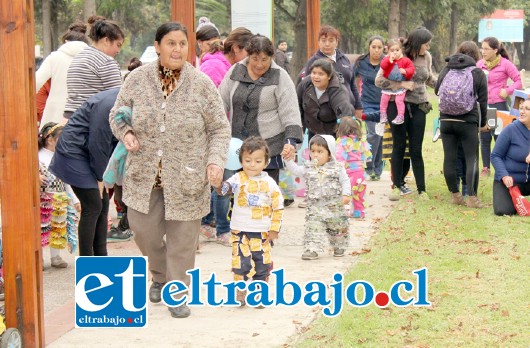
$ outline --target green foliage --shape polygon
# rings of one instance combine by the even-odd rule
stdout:
[[[478,36],[478,23],[480,18],[491,13],[498,8],[523,8],[526,14],[530,13],[530,0],[442,0],[435,2],[424,0],[408,0],[406,27],[408,31],[420,25],[425,26],[433,31],[434,37],[431,50],[437,68],[441,68],[444,56],[449,55],[449,35],[451,15],[451,4],[457,2],[459,18],[458,22],[457,43],[467,40],[476,40]],[[370,36],[378,34],[386,38],[388,26],[388,0],[321,0],[321,24],[331,24],[339,29],[343,37],[341,48],[348,53],[364,53],[367,49],[367,41]],[[97,13],[116,20],[125,32],[127,36],[123,51],[117,58],[122,64],[127,62],[131,56],[139,56],[147,46],[152,44],[156,26],[171,19],[171,0],[155,0],[147,2],[143,0],[97,0]],[[83,0],[50,0],[52,6],[54,50],[59,46],[58,39],[71,22],[83,19]],[[300,0],[274,0],[275,6],[275,41],[279,38],[286,39],[293,50],[296,44],[293,25]],[[208,17],[219,29],[221,33],[230,31],[230,0],[196,0],[196,20],[202,16]],[[35,1],[35,34],[37,43],[42,43],[42,1]],[[525,23],[528,25],[528,15]]]
[[[382,0],[321,0],[321,23],[335,26],[341,33],[343,37],[341,48],[348,53],[364,53],[367,49],[367,42],[369,37],[376,34],[381,35],[386,38],[388,11],[388,1]]]
[[[140,57],[147,46],[153,45],[156,29],[159,25],[168,21],[171,19],[171,0],[160,0],[147,3],[143,0],[114,0],[112,1],[101,1],[97,9],[98,14],[102,15],[117,22],[124,31],[126,35],[122,51],[116,58],[121,66],[126,66],[132,57]]]
[[[478,194],[487,207],[479,210],[450,204],[450,197],[442,174],[443,158],[442,143],[431,143],[433,117],[437,116],[436,97],[430,96],[435,108],[428,116],[427,129],[424,143],[427,189],[431,199],[425,202],[409,195],[401,200],[371,240],[370,252],[360,256],[345,278],[345,284],[361,279],[371,282],[377,290],[386,290],[396,281],[403,279],[414,281],[413,270],[427,266],[429,272],[428,299],[433,305],[427,308],[400,307],[389,306],[385,311],[373,305],[362,308],[346,307],[338,317],[331,319],[320,317],[305,333],[297,346],[302,347],[491,347],[527,347],[530,340],[528,329],[528,267],[530,263],[528,232],[530,228],[530,219],[519,217],[498,217],[492,213],[492,178],[480,179]]]
[[[212,23],[214,23],[219,30],[221,34],[225,32],[229,33],[231,29],[230,24],[230,15],[227,8],[227,0],[196,0],[195,4],[195,8],[196,22],[197,24],[200,17],[208,17]]]

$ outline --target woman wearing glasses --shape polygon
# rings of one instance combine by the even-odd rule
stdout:
[[[481,68],[488,78],[488,107],[506,111],[509,110],[506,100],[508,96],[513,94],[514,90],[523,88],[519,71],[510,60],[507,51],[497,38],[493,37],[488,37],[483,40],[481,47],[482,59],[477,63],[477,67]],[[490,176],[490,161],[492,137],[498,138],[492,131],[480,133],[481,151],[483,166],[481,176]],[[510,78],[513,82],[510,86],[506,84]]]
[[[491,161],[495,169],[495,175],[493,185],[493,207],[495,215],[512,215],[517,214],[508,189],[513,186],[518,186],[523,196],[530,195],[530,99],[526,99],[520,107],[520,118],[507,126],[503,130],[499,135],[491,155]]]

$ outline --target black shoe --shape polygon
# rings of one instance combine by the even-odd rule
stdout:
[[[403,185],[399,188],[400,192],[400,195],[403,196],[410,194],[413,192],[410,188],[405,185]]]
[[[131,240],[133,237],[133,233],[130,229],[123,231],[117,230],[119,229],[113,226],[112,226],[110,230],[107,234],[107,242],[109,243],[124,242]]]
[[[284,208],[286,208],[290,206],[294,203],[294,199],[284,199]]]
[[[172,317],[175,318],[185,318],[190,316],[191,312],[189,308],[186,304],[183,304],[177,307],[168,307],[168,309],[170,312]]]
[[[153,282],[149,290],[149,298],[152,303],[157,303],[161,302],[161,291],[165,284],[166,283]]]

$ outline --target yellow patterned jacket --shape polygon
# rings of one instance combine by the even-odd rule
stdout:
[[[264,172],[257,176],[249,177],[242,171],[233,176],[223,183],[221,193],[226,194],[231,191],[234,195],[234,204],[230,226],[232,230],[251,232],[262,232],[275,231],[279,232],[283,216],[284,206],[283,204],[284,200],[279,187],[273,179]]]

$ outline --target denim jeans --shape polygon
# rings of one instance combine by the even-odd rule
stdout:
[[[367,139],[368,143],[371,145],[372,159],[371,161],[366,163],[366,172],[369,174],[375,173],[378,177],[382,175],[384,164],[382,160],[382,136],[377,135],[375,131],[375,126],[378,122],[366,121]],[[379,112],[379,104],[363,103],[363,112],[368,113]]]
[[[210,213],[201,219],[202,224],[210,224],[214,218],[215,219],[216,227],[216,232],[217,236],[230,231],[230,223],[228,219],[228,215],[230,204],[230,196],[228,195],[224,196],[218,195],[215,190],[211,192],[210,209]],[[235,174],[238,171],[225,169],[223,176],[223,181],[226,180]]]

